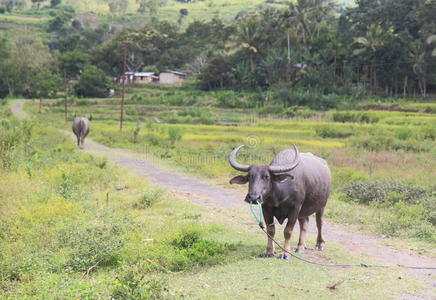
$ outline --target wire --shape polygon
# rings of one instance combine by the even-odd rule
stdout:
[[[376,265],[363,263],[355,264],[332,264],[320,263],[305,259],[294,254],[286,250],[272,237],[266,231],[262,222],[261,223],[260,221],[259,226],[266,235],[282,250],[286,253],[287,253],[291,256],[297,258],[297,259],[307,263],[321,266],[332,267],[354,267],[377,268],[391,268],[396,266],[388,265]],[[397,267],[399,267],[409,269],[416,269],[435,270],[436,268],[436,267],[409,266],[397,265]]]

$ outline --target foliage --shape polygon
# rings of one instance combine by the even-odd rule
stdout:
[[[134,207],[140,209],[144,209],[150,207],[162,199],[163,195],[163,191],[158,189],[154,190],[149,190],[144,193],[138,200],[138,201],[134,203]]]
[[[320,126],[315,129],[316,134],[321,137],[324,138],[345,138],[351,136],[353,133],[353,131],[349,129],[342,127],[335,127],[327,125],[323,125],[325,126]]]
[[[142,300],[153,299],[158,300],[173,299],[172,295],[169,290],[168,285],[165,281],[156,278],[146,279],[147,275],[143,272],[144,268],[140,263],[132,266],[126,267],[121,271],[116,280],[111,292],[111,299],[118,300]]]
[[[81,75],[77,85],[74,88],[76,95],[80,97],[107,97],[109,93],[107,92],[112,85],[104,72],[96,67],[90,66],[85,69]]]
[[[70,252],[65,267],[74,271],[81,272],[85,272],[92,268],[94,268],[98,265],[113,265],[117,263],[117,255],[123,245],[122,234],[122,223],[110,223],[102,225],[92,225],[81,227],[79,231],[76,226],[73,227],[61,232],[60,242],[65,246],[70,247]]]
[[[402,200],[409,203],[413,203],[417,200],[426,196],[429,193],[424,189],[417,186],[402,183],[398,181],[390,180],[368,180],[366,181],[355,181],[348,184],[343,187],[342,190],[350,200],[356,201],[363,204],[367,204],[373,202],[387,202],[392,204]]]

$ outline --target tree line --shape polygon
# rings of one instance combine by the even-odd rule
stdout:
[[[251,12],[238,14],[232,24],[224,24],[218,17],[208,21],[194,21],[184,28],[180,23],[154,20],[141,28],[123,28],[109,22],[94,28],[81,23],[73,8],[56,2],[45,8],[50,16],[49,21],[38,29],[42,31],[40,35],[28,29],[15,29],[13,34],[5,34],[0,40],[0,95],[39,97],[55,96],[58,90],[65,89],[73,82],[73,90],[79,96],[104,96],[112,83],[111,77],[119,76],[123,71],[123,59],[125,54],[128,71],[159,71],[167,69],[183,70],[195,76],[199,88],[209,90],[225,88],[238,90],[279,91],[279,94],[294,90],[303,90],[326,94],[332,93],[342,95],[425,96],[436,87],[436,2],[427,0],[357,0],[354,7],[340,8],[331,0],[300,0],[280,6],[259,8]]]

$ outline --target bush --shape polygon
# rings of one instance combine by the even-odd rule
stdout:
[[[325,110],[335,108],[343,101],[342,97],[335,94],[330,94],[326,95],[321,93],[316,92],[312,92],[300,90],[292,90],[292,88],[286,85],[281,86],[277,86],[272,89],[272,101],[276,103],[281,103],[287,106],[306,106],[316,110]]]
[[[157,202],[163,197],[163,191],[161,190],[150,190],[146,192],[145,192],[134,205],[135,208],[142,209],[150,207]]]
[[[168,130],[168,139],[171,145],[173,145],[177,142],[181,140],[183,135],[183,131],[181,128],[177,127],[170,127]]]
[[[91,97],[104,98],[109,95],[108,90],[112,85],[110,81],[104,72],[98,68],[94,66],[88,66],[83,72],[80,77],[80,80],[74,88],[76,95],[80,97]]]
[[[181,232],[176,238],[172,240],[171,245],[178,249],[181,255],[187,258],[190,264],[199,264],[203,265],[214,264],[220,261],[223,257],[225,253],[234,247],[226,244],[221,244],[217,242],[213,241],[207,240],[202,239],[199,231],[193,230],[188,229]]]
[[[174,299],[169,290],[167,282],[160,279],[145,279],[144,266],[140,264],[136,264],[125,268],[117,277],[113,286],[110,298],[116,300],[147,300],[151,299],[156,300]]]
[[[353,131],[349,128],[337,127],[330,125],[322,125],[324,126],[319,126],[315,128],[315,134],[323,138],[345,138],[350,136],[353,135]]]
[[[291,106],[284,109],[283,114],[285,116],[290,117],[294,117],[309,118],[314,116],[318,114],[318,113],[306,107],[300,106]]]
[[[219,91],[221,92],[217,92],[217,97],[218,103],[216,104],[220,107],[225,108],[254,108],[259,99],[256,98],[257,94],[253,97],[247,97],[246,95],[233,91]]]
[[[112,265],[116,264],[118,254],[124,243],[122,238],[123,228],[118,224],[111,223],[113,224],[93,225],[89,225],[82,228],[73,227],[68,230],[61,232],[60,240],[62,244],[70,248],[71,249],[68,260],[65,267],[69,268],[74,271],[82,272],[87,271],[92,267],[99,265]]]
[[[360,180],[358,181],[352,182],[344,186],[341,191],[345,193],[349,200],[358,202],[362,204],[367,204],[377,202],[387,202],[389,203],[403,201],[411,204],[417,202],[415,201],[426,196],[428,192],[424,188],[404,183],[394,180]]]
[[[332,121],[337,122],[343,122],[341,123],[348,122],[369,123],[376,123],[379,121],[379,117],[375,114],[370,112],[346,111],[335,111],[331,116]]]

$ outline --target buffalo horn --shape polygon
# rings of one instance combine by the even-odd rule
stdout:
[[[237,152],[243,147],[245,146],[243,145],[241,145],[232,150],[228,157],[229,162],[231,166],[235,169],[239,171],[246,172],[248,172],[249,166],[247,165],[243,165],[237,162],[236,159]]]
[[[288,166],[269,166],[269,168],[270,172],[275,173],[282,173],[290,171],[297,167],[300,162],[300,154],[298,149],[295,144],[292,144],[293,148],[294,148],[295,156],[294,161]]]

